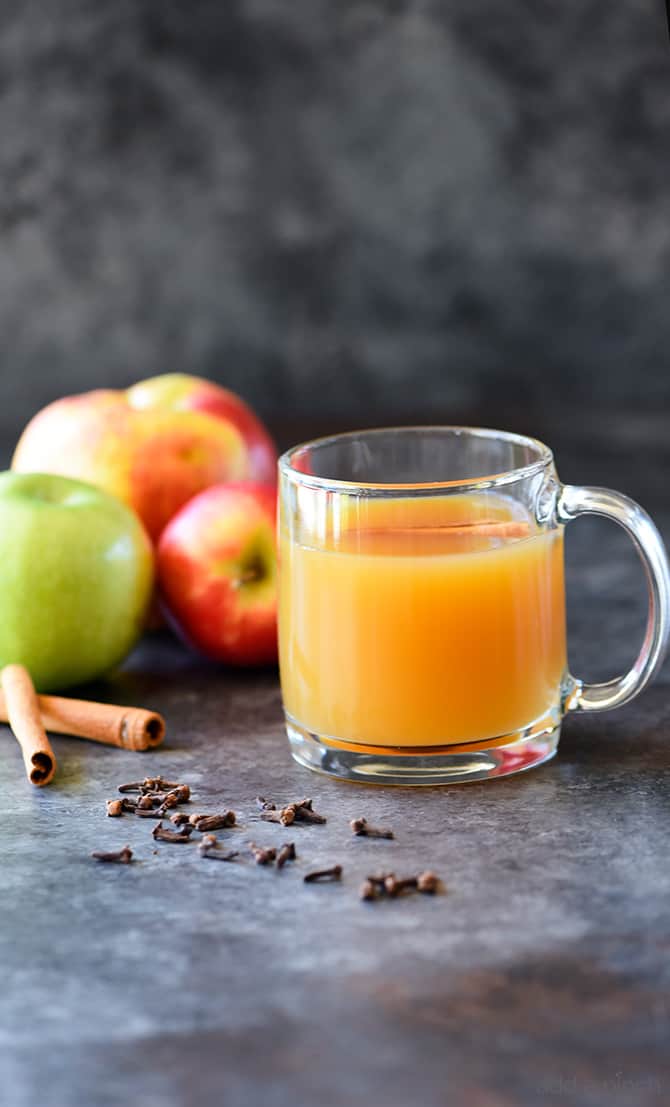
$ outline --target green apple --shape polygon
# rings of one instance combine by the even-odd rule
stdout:
[[[99,677],[120,662],[132,647],[141,633],[153,586],[153,557],[150,541],[135,513],[107,492],[79,481],[51,474],[0,472],[0,664],[21,663],[27,667],[39,691],[54,690]]]

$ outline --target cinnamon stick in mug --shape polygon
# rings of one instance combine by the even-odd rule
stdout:
[[[165,722],[160,714],[145,709],[48,695],[38,695],[37,699],[43,725],[48,731],[82,738],[135,751],[143,751],[157,747],[162,743],[165,733]],[[8,722],[8,704],[6,693],[0,692],[0,721]]]
[[[43,725],[37,695],[29,673],[23,665],[11,664],[3,668],[0,674],[0,681],[5,702],[6,712],[5,716],[21,748],[24,762],[29,780],[38,787],[48,784],[53,778],[56,768],[56,760]]]

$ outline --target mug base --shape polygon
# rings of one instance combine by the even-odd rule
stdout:
[[[557,710],[518,731],[484,742],[434,747],[375,747],[345,742],[312,732],[285,713],[286,729],[293,758],[304,767],[344,780],[370,784],[408,786],[430,786],[471,782],[503,777],[526,771],[550,760],[557,751],[561,727],[560,715]]]

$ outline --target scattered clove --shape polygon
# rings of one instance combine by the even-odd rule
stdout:
[[[116,862],[126,864],[131,862],[133,856],[132,851],[127,844],[125,847],[118,851],[105,852],[103,851],[95,851],[91,853],[91,857],[102,862]]]
[[[234,850],[229,851],[225,851],[217,847],[218,843],[216,836],[212,834],[205,834],[198,847],[200,855],[208,858],[223,861],[233,861],[238,855],[238,851]]]
[[[305,883],[311,883],[324,881],[340,881],[343,869],[341,865],[337,864],[330,868],[322,870],[313,871],[305,875],[303,879]]]
[[[294,843],[292,842],[283,845],[279,850],[276,861],[277,868],[281,870],[287,861],[296,859],[296,852]]]
[[[417,890],[422,893],[427,894],[434,894],[439,889],[439,879],[434,872],[428,870],[421,873],[417,878]]]
[[[234,811],[230,810],[223,813],[206,816],[202,816],[195,821],[194,825],[196,830],[203,832],[224,828],[229,828],[236,825],[236,816]]]
[[[384,889],[386,894],[392,898],[394,898],[406,891],[417,889],[417,877],[410,877],[402,879],[398,879],[392,873],[384,880]]]
[[[249,848],[254,857],[255,863],[259,865],[266,865],[275,861],[277,854],[277,850],[274,848],[259,847],[253,843],[251,843]]]
[[[152,832],[152,837],[157,841],[164,841],[174,843],[186,842],[190,840],[193,827],[188,824],[183,825],[179,830],[171,830],[170,828],[164,827],[161,820]]]
[[[273,802],[267,801],[263,796],[257,796],[255,800],[256,804],[261,810],[265,811],[276,810],[276,806]]]
[[[118,789],[120,793],[137,792],[144,794],[150,792],[165,792],[182,787],[188,787],[176,782],[166,781],[160,776],[153,778],[146,778],[142,781],[137,781],[131,782],[121,785]]]
[[[434,872],[426,870],[418,875],[399,879],[393,873],[370,875],[361,886],[359,892],[361,900],[372,900],[385,897],[396,898],[406,892],[415,891],[426,894],[433,894],[439,890],[440,881]]]
[[[390,872],[386,873],[382,873],[374,875],[368,875],[366,879],[374,885],[379,892],[384,892],[386,880],[390,877],[395,877],[395,873]]]
[[[141,795],[136,802],[136,808],[138,811],[143,810],[151,810],[154,806],[154,801],[152,795]]]
[[[350,826],[354,835],[373,838],[390,839],[394,839],[394,832],[390,829],[370,826],[365,818],[360,817],[350,821]]]
[[[317,824],[325,824],[327,818],[313,811],[311,798],[300,801],[289,803],[278,811],[274,805],[262,809],[261,818],[265,821],[279,823],[284,826],[289,826],[296,822],[309,822]]]
[[[166,792],[181,787],[180,782],[166,781],[161,775],[154,778],[145,778],[141,785],[141,790],[146,791],[161,791]]]
[[[188,821],[191,825],[195,827],[198,822],[208,816],[202,812],[197,814],[190,814],[188,817]]]
[[[155,808],[145,809],[138,806],[135,810],[136,816],[141,818],[158,819],[158,820],[162,819],[163,815],[160,810]]]
[[[123,801],[119,799],[106,800],[106,812],[109,817],[117,817],[123,815]]]
[[[184,824],[189,823],[189,816],[184,812],[177,812],[169,816],[169,820],[176,826],[180,826]]]
[[[315,812],[312,805],[312,799],[305,799],[292,805],[296,811],[295,818],[299,821],[309,822],[317,824],[325,824],[327,821],[326,817]]]
[[[137,808],[137,804],[136,801],[123,797],[120,801],[124,812],[135,813]]]
[[[279,823],[286,827],[292,825],[296,817],[296,809],[294,805],[290,804],[279,811],[275,809],[265,810],[261,813],[261,818],[266,821]]]

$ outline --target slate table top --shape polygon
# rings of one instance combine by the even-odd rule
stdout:
[[[668,788],[670,769],[669,666],[639,700],[615,713],[567,717],[557,759],[523,776],[440,789],[366,788],[316,776],[291,761],[283,731],[277,673],[238,674],[201,662],[164,634],[145,639],[119,674],[88,692],[103,699],[152,706],[166,715],[169,731],[164,748],[144,756],[56,736],[59,771],[53,786],[38,791],[27,784],[17,746],[6,728],[0,728],[0,810],[2,906],[0,917],[0,1070],[2,1107],[191,1107],[286,1107],[290,1104],[479,1107],[667,1104],[670,1100]],[[589,678],[612,676],[631,662],[643,627],[641,574],[633,553],[611,526],[580,521],[567,539],[572,669]],[[269,844],[294,839],[300,858],[279,873],[244,861],[223,865],[202,860],[195,846],[154,845],[147,821],[106,818],[104,802],[122,781],[157,773],[188,782],[204,811],[231,805],[243,826],[229,838]],[[589,430],[554,428],[563,478],[612,485],[642,499],[670,538],[670,518],[662,476],[669,453],[662,422],[653,417]],[[366,873],[388,865],[401,873],[431,866],[445,879],[446,894],[370,904],[359,902],[356,889]],[[259,821],[253,797],[260,793],[283,800],[310,795],[329,823],[285,831]],[[396,831],[394,843],[352,838],[347,820],[361,814]],[[306,868],[336,861],[345,867],[341,885],[303,885]],[[102,866],[89,859],[91,849],[117,848],[128,842],[138,860],[129,866]]]

